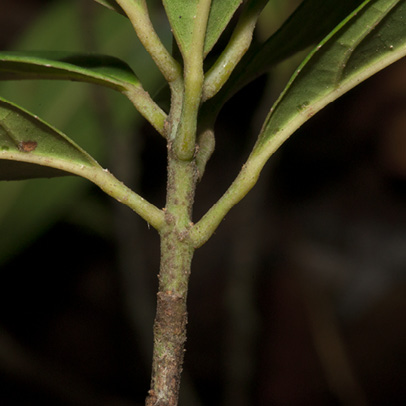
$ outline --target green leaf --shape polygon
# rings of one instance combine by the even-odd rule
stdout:
[[[129,86],[129,84],[138,86],[140,82],[129,66],[118,58],[103,55],[89,54],[76,54],[64,52],[52,52],[48,51],[38,52],[8,52],[0,52],[0,80],[43,79],[65,79],[93,83],[112,88],[119,91],[125,91]]]
[[[273,107],[265,122],[262,132],[254,149],[253,155],[263,154],[266,159],[301,125],[317,112],[361,82],[392,63],[406,55],[406,0],[376,0],[365,3],[341,24],[315,48],[297,70]]]
[[[115,11],[123,15],[126,15],[120,6],[119,6],[115,0],[93,0],[111,10]]]
[[[87,177],[91,169],[101,169],[95,160],[66,136],[43,121],[16,105],[0,98],[0,180],[12,180],[39,177],[47,177],[58,176],[69,173]]]
[[[67,134],[71,134],[80,145],[100,162],[111,162],[113,150],[105,137],[100,137],[103,125],[95,111],[95,92],[104,94],[111,109],[112,128],[116,129],[113,137],[121,142],[124,137],[136,135],[143,121],[132,105],[117,92],[104,91],[104,89],[67,81],[58,81],[50,82],[42,81],[0,81],[0,95],[32,112],[61,129]],[[80,213],[88,198],[96,199],[98,194],[94,192],[93,184],[75,176],[65,176],[51,179],[39,179],[21,180],[14,182],[0,182],[0,266],[14,255],[19,254],[23,248],[61,218],[66,219],[72,213]],[[143,85],[153,94],[162,85],[161,74],[135,36],[132,26],[124,22],[121,14],[110,12],[105,8],[96,6],[93,35],[95,43],[100,44],[99,52],[117,56],[131,65],[137,67],[137,72],[143,79]],[[82,12],[80,2],[53,2],[42,11],[34,22],[27,26],[17,42],[12,45],[13,49],[24,50],[43,49],[52,51],[56,49],[67,51],[76,50],[85,52],[85,44],[81,30],[70,30],[67,36],[67,27],[76,27]],[[169,40],[163,35],[167,26],[158,25],[157,29],[169,47]],[[0,163],[10,164],[15,161],[0,160]],[[111,167],[120,177],[124,178],[116,168]],[[47,171],[52,169],[36,166]]]
[[[69,211],[77,211],[93,185],[74,175],[49,179],[39,179],[21,180],[14,182],[0,182],[0,266],[6,261],[17,255],[32,241],[61,218],[69,215]],[[93,108],[88,92],[97,88],[64,81],[50,83],[45,81],[2,81],[0,85],[0,95],[19,104],[54,123],[68,133],[80,137],[80,143],[100,159],[105,156],[104,147],[97,132],[97,124],[92,113]],[[75,27],[80,16],[79,2],[52,2],[49,6],[44,8],[35,20],[25,27],[18,40],[12,47],[20,50],[39,49],[53,50],[57,49],[69,51],[73,49],[83,51],[84,42],[80,35],[80,30],[71,30],[67,36],[67,27]],[[107,27],[110,36],[103,43],[114,40],[128,24],[122,24],[122,17],[115,13],[110,13],[97,6],[100,12],[96,15],[104,19],[120,20],[121,24]],[[117,99],[121,107],[134,111],[131,105],[120,95],[114,92],[104,92],[109,96]],[[111,49],[103,48],[103,52],[110,53],[112,48],[116,53],[127,42],[121,37]],[[95,32],[95,40],[100,41],[100,36]],[[1,160],[0,162],[7,164],[14,161]]]
[[[282,61],[303,50],[318,43],[365,0],[304,0],[294,12],[276,32],[264,43],[252,47],[243,58],[220,93],[211,103],[216,105],[218,109],[234,94],[245,85]]]
[[[234,14],[242,2],[242,0],[213,0],[208,22],[204,48],[205,55],[207,55],[213,47],[217,42],[220,36],[228,24]]]
[[[302,124],[323,107],[378,71],[406,55],[406,0],[374,0],[365,2],[346,19],[314,49],[295,73],[280,97],[272,108],[251,154],[234,181],[223,195],[190,230],[189,237],[196,247],[203,245],[215,230],[229,210],[243,198],[256,183],[263,167],[269,158],[286,139]]]
[[[197,8],[198,0],[162,0],[174,35],[182,54],[185,54],[193,46],[192,39],[192,34]],[[242,0],[213,0],[207,25],[207,31],[205,39],[204,50],[205,56],[211,50],[228,24],[234,13],[242,2]]]
[[[133,103],[136,107],[154,126],[159,132],[163,133],[163,125],[166,115],[152,100],[149,95],[143,89],[141,84],[128,65],[117,58],[103,55],[75,54],[61,52],[0,52],[0,80],[43,79],[65,79],[93,83],[106,86],[124,93]]]
[[[275,34],[270,37],[264,44],[247,57],[250,61],[249,66],[244,66],[244,71],[249,70],[259,75],[266,71],[277,63],[296,53],[305,49],[319,42],[332,31],[340,23],[366,0],[304,0],[300,5]]]
[[[23,169],[17,167],[13,164],[9,166],[5,165],[1,168],[0,179],[20,179],[32,176],[30,166],[25,164],[32,164],[50,168],[87,178],[112,197],[133,209],[155,228],[160,227],[164,220],[162,211],[125,186],[122,182],[118,181],[108,170],[104,170],[93,158],[63,134],[36,117],[12,103],[0,98],[0,159],[19,162],[23,164]],[[50,176],[56,176],[53,171]]]

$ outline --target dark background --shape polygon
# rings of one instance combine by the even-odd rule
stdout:
[[[323,110],[302,128],[275,154],[254,190],[228,215],[210,241],[196,252],[190,285],[188,338],[182,394],[182,405],[398,405],[405,403],[405,381],[406,161],[406,63],[399,61]],[[145,223],[83,180],[87,186],[82,196],[101,212],[102,226],[84,220],[86,210],[75,201],[33,239],[0,265],[0,405],[142,405],[149,385],[154,304],[159,262],[159,240],[154,230],[149,230]],[[267,109],[260,108],[251,123],[249,118],[257,106],[246,101],[264,98],[267,108],[270,104],[262,91],[270,84],[279,85],[280,75],[259,79],[227,104],[218,121],[216,150],[197,193],[195,214],[196,220],[219,198],[236,174],[248,152]],[[145,125],[136,129],[142,140],[129,149],[141,164],[131,175],[110,156],[110,169],[160,207],[164,206],[165,144]],[[21,0],[3,3],[0,18],[0,49],[10,48],[17,37],[53,1]]]

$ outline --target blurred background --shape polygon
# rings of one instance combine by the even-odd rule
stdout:
[[[406,61],[399,61],[324,109],[298,131],[272,158],[255,189],[228,215],[210,241],[196,252],[190,282],[188,336],[181,405],[211,406],[316,405],[400,405],[405,403],[406,217]],[[66,178],[0,183],[0,405],[141,406],[149,388],[153,323],[159,261],[159,241],[156,232],[125,207],[118,204],[84,179]],[[108,90],[74,82],[0,83],[0,95],[28,109],[64,131],[119,178],[161,208],[165,205],[165,141],[139,117],[125,98]],[[162,80],[125,19],[89,0],[5,0],[0,15],[0,49],[91,51],[111,54],[128,61],[152,95],[161,95]],[[195,216],[196,220],[222,195],[244,162],[267,112],[299,61],[294,58],[275,68],[268,77],[261,77],[228,102],[220,115],[216,131],[216,151],[197,190]],[[257,39],[262,40],[271,34],[300,2],[291,0],[275,0],[267,7],[258,27]],[[167,21],[158,11],[159,1],[147,1],[161,39],[170,47]]]

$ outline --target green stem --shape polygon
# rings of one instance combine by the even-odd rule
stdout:
[[[4,151],[0,151],[0,159],[4,159],[45,166],[88,179],[99,187],[107,194],[130,208],[138,214],[154,228],[160,231],[165,223],[164,211],[159,209],[136,193],[116,178],[108,170],[101,167],[95,162],[91,165],[75,162],[45,155],[29,154],[26,152]],[[3,128],[5,123],[2,123]]]
[[[164,226],[164,212],[149,202],[133,191],[113,176],[108,170],[104,169],[105,170],[98,170],[92,175],[87,178],[101,188],[104,192],[123,204],[129,207],[139,215],[153,227],[159,231]]]
[[[171,82],[177,79],[182,74],[178,63],[173,58],[162,43],[153,26],[149,16],[147,5],[145,0],[116,0],[128,17],[131,22],[138,37],[145,48],[151,56],[159,69],[167,81],[167,82]]]
[[[165,137],[165,130],[164,125],[167,118],[166,114],[151,98],[148,92],[147,92],[140,86],[129,86],[123,93],[129,99],[144,118],[148,120],[151,124],[161,135]]]
[[[206,101],[215,95],[221,88],[228,79],[236,66],[248,49],[251,43],[254,29],[260,14],[263,8],[269,0],[253,0],[247,3],[239,19],[228,44],[220,56],[206,74],[203,88],[202,101]]]
[[[170,83],[171,97],[171,103],[170,112],[166,121],[165,126],[165,135],[168,140],[169,144],[167,145],[171,145],[176,136],[178,129],[182,112],[183,96],[183,80],[181,77],[176,80]]]
[[[244,198],[246,194],[250,191],[257,181],[261,171],[266,162],[262,155],[251,155],[232,184],[224,194],[209,210],[191,229],[189,233],[189,238],[193,243],[195,248],[202,246],[209,239],[231,208]]]
[[[154,344],[151,386],[146,402],[146,406],[176,406],[178,402],[180,382],[186,337],[187,311],[186,303],[190,271],[194,248],[188,236],[192,223],[192,209],[198,172],[194,158],[198,110],[199,110],[203,80],[203,50],[206,27],[211,0],[200,0],[197,9],[196,20],[193,30],[193,49],[184,56],[184,82],[177,80],[171,83],[172,99],[171,111],[167,123],[168,152],[167,197],[165,212],[165,224],[160,231],[161,245],[161,263],[159,277],[159,291],[157,297],[157,311],[154,326]]]
[[[168,185],[167,202],[165,210],[165,224],[160,231],[161,243],[161,264],[159,276],[159,291],[157,297],[157,310],[154,328],[154,347],[151,386],[146,402],[146,406],[176,406],[178,401],[180,381],[186,337],[187,311],[186,304],[189,277],[194,248],[188,237],[191,221],[192,207],[196,182],[196,168],[194,162],[187,162],[179,160],[174,156],[173,151],[169,150],[168,157]]]
[[[195,151],[197,115],[201,101],[202,89],[204,78],[203,66],[204,52],[204,44],[208,19],[211,5],[211,0],[200,0],[197,6],[196,15],[194,19],[193,31],[191,45],[183,54],[184,64],[184,93],[180,123],[174,145],[176,154],[179,159],[186,160],[190,160],[193,158]]]
[[[215,148],[215,138],[214,131],[212,127],[208,127],[202,131],[198,137],[198,148],[196,154],[196,163],[198,174],[199,181],[203,176],[206,165],[213,153]]]

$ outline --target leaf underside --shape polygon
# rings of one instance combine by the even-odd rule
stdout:
[[[198,0],[162,0],[176,40],[180,50],[184,54],[193,46],[192,39],[192,34],[197,8]],[[213,47],[228,24],[235,12],[243,1],[241,0],[213,0],[211,7],[208,21],[204,47],[205,56]]]
[[[0,181],[8,180],[7,181],[20,180],[44,178],[60,177],[70,175],[69,173],[64,171],[31,163],[15,161],[0,159]]]
[[[262,132],[254,149],[254,154],[264,154],[268,156],[303,123],[328,104],[367,78],[406,55],[406,0],[378,0],[366,2],[313,50],[295,73],[282,94],[273,107],[265,122]]]
[[[258,49],[254,50],[253,54],[249,56],[251,69],[255,70],[257,75],[266,71],[280,61],[319,42],[331,32],[349,15],[366,0],[304,0],[291,16],[286,21],[278,31],[273,35]]]
[[[139,81],[129,66],[118,58],[103,55],[91,54],[76,54],[64,52],[47,52],[0,52],[0,80],[43,79],[65,79],[93,83],[112,88],[119,91],[123,91],[130,85],[139,85]]]
[[[342,21],[365,0],[304,0],[294,12],[270,38],[262,44],[253,45],[241,61],[223,88],[210,104],[220,107],[234,94],[249,82],[268,71],[282,61],[303,50],[318,43],[332,31]]]
[[[0,180],[9,180],[24,179],[36,177],[51,177],[65,175],[69,173],[80,175],[80,171],[86,168],[99,168],[97,162],[65,135],[38,118],[16,105],[0,98]]]
[[[80,216],[80,221],[101,224],[98,211],[87,210],[88,199],[93,200],[92,182],[83,182],[78,176],[66,176],[52,179],[37,179],[14,182],[0,182],[0,257],[0,266],[7,260],[20,253],[23,248],[70,211],[74,211],[75,216]],[[63,129],[65,133],[77,136],[83,146],[101,161],[106,159],[108,145],[100,139],[100,123],[91,97],[96,88],[60,81],[50,84],[42,81],[18,82],[9,82],[3,81],[0,85],[0,96],[23,106]],[[84,51],[85,45],[80,30],[73,29],[83,17],[82,2],[63,1],[49,3],[33,22],[27,25],[12,48],[22,50],[42,49],[47,50],[73,50]],[[131,25],[126,23],[118,13],[105,11],[94,2],[95,12],[94,17],[92,34],[102,53],[120,55],[133,66],[137,66],[137,71],[143,77],[144,85],[155,90],[161,74],[146,57],[140,44],[133,42],[134,34]],[[104,92],[111,108],[112,126],[118,129],[120,136],[128,133],[133,134],[143,121],[134,111],[133,105],[125,98],[115,92]],[[0,173],[4,173],[5,165],[23,165],[23,163],[0,159]],[[37,169],[45,169],[47,173],[38,175],[45,176],[51,173],[51,168],[31,164],[30,173]],[[25,171],[21,174],[13,170],[21,179],[29,174]],[[164,31],[161,27],[156,27],[160,34]],[[136,63],[140,60],[144,61],[141,65]],[[68,27],[72,28],[67,35]]]
[[[93,0],[111,10],[115,11],[125,16],[126,15],[122,9],[117,3],[115,0]]]

